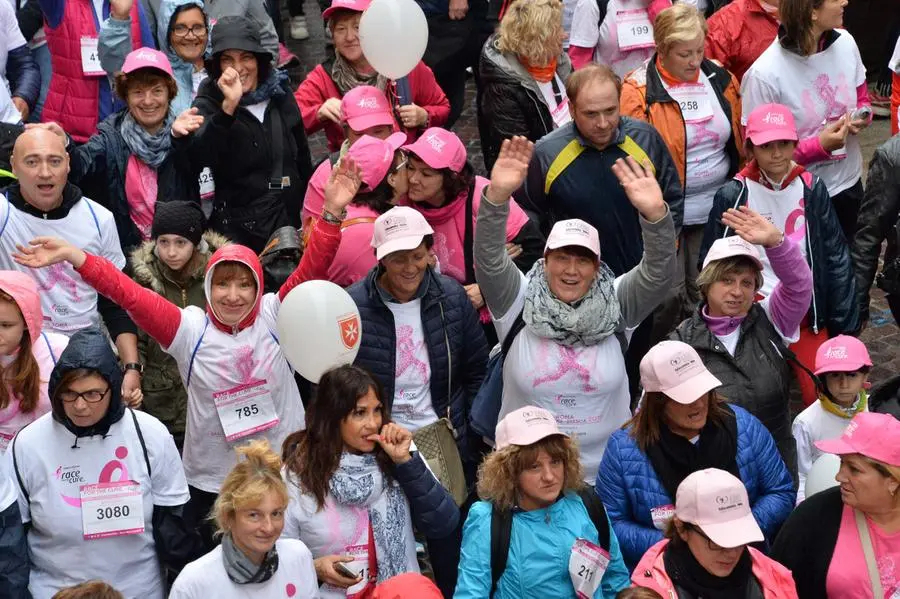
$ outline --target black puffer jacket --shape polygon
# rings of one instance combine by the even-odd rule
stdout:
[[[466,440],[469,432],[468,421],[471,404],[484,378],[489,349],[477,314],[462,286],[448,277],[434,273],[430,267],[422,284],[427,286],[422,297],[422,324],[429,358],[431,375],[430,386],[433,407],[438,417],[445,417],[449,408],[451,421],[456,432],[461,454],[464,459],[471,458]],[[383,396],[390,406],[395,392],[396,358],[396,331],[393,314],[384,302],[376,286],[379,267],[375,266],[366,277],[348,288],[348,292],[358,306],[362,322],[362,342],[354,364],[370,371],[383,386]]]
[[[796,446],[791,430],[791,419],[789,405],[789,386],[791,378],[791,369],[784,357],[787,351],[780,336],[759,304],[754,304],[741,324],[740,337],[733,356],[709,329],[701,314],[702,307],[697,309],[692,316],[684,321],[670,334],[670,338],[686,343],[695,349],[710,372],[723,383],[717,390],[728,401],[746,409],[763,423],[772,435],[789,470],[795,475],[797,471]]]
[[[502,141],[517,135],[524,136],[535,142],[554,129],[554,122],[549,108],[536,82],[515,56],[499,51],[496,33],[484,45],[480,59],[480,82],[479,123],[486,169],[489,173],[497,157]],[[558,59],[556,73],[564,84],[572,69],[568,56],[564,51]]]

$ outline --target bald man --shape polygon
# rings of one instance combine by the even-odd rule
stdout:
[[[0,268],[25,272],[34,278],[39,287],[45,328],[68,335],[84,327],[98,326],[101,315],[117,346],[122,363],[127,366],[122,398],[133,404],[139,400],[141,367],[138,363],[136,327],[124,311],[118,306],[95,292],[69,264],[34,270],[18,265],[10,257],[18,244],[27,245],[30,240],[38,236],[54,236],[72,240],[84,250],[105,257],[121,269],[125,264],[113,216],[109,210],[82,195],[79,188],[67,182],[70,161],[61,137],[44,128],[27,128],[16,140],[11,159],[12,170],[19,182],[6,189],[5,197],[0,198]]]

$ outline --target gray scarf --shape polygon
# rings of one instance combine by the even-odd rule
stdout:
[[[378,582],[408,571],[406,550],[407,542],[407,530],[410,520],[408,505],[403,492],[395,481],[389,481],[380,468],[374,454],[356,455],[344,452],[341,457],[339,467],[330,480],[330,493],[337,503],[349,506],[365,506],[368,512],[377,558]]]
[[[146,164],[155,169],[161,165],[169,153],[171,146],[171,129],[175,116],[170,107],[169,111],[163,124],[155,134],[150,133],[135,121],[130,112],[126,112],[120,126],[120,133],[130,151]]]
[[[341,95],[342,96],[352,89],[359,86],[365,85],[374,86],[383,92],[386,90],[388,79],[376,72],[370,75],[364,75],[357,72],[340,54],[336,52],[331,74],[333,80]]]
[[[602,263],[595,279],[585,296],[573,304],[562,302],[550,291],[544,267],[544,259],[539,259],[526,276],[527,283],[523,319],[530,330],[537,336],[555,341],[566,346],[582,345],[587,346],[595,345],[616,331],[621,316],[619,304],[614,288],[615,275],[607,265]]]
[[[231,581],[237,584],[261,583],[270,579],[277,570],[279,562],[277,551],[274,545],[265,557],[262,564],[258,566],[251,561],[234,543],[230,533],[226,533],[222,538],[221,546],[224,564],[227,574]]]

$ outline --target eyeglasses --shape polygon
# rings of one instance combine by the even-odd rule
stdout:
[[[74,403],[80,398],[89,403],[97,403],[101,401],[110,390],[111,386],[102,391],[94,389],[80,393],[72,391],[64,391],[59,394],[63,402],[68,403]]]
[[[744,547],[744,544],[737,547],[729,548],[723,547],[717,544],[713,541],[696,525],[690,525],[689,528],[700,536],[706,540],[707,546],[710,551],[722,553],[737,551],[742,551]]]
[[[176,36],[185,37],[190,33],[199,38],[200,37],[207,34],[207,28],[203,25],[195,25],[188,27],[182,24],[178,24],[173,27],[173,32]]]

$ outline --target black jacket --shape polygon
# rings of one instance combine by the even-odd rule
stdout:
[[[869,317],[869,295],[878,265],[878,260],[883,240],[887,239],[887,246],[884,257],[884,264],[887,265],[897,257],[898,253],[896,225],[900,216],[900,136],[895,136],[876,149],[870,165],[866,182],[864,199],[859,211],[857,229],[851,251],[851,255],[856,275],[856,288],[861,320],[866,321]]]
[[[769,557],[779,562],[791,570],[797,589],[799,599],[826,599],[826,582],[827,574],[838,538],[844,503],[841,498],[839,487],[835,487],[808,497],[796,507],[782,527],[775,541]]]
[[[429,269],[422,285],[427,285],[421,298],[422,323],[430,364],[430,388],[433,407],[438,417],[446,417],[449,412],[463,459],[469,458],[467,445],[468,423],[471,404],[484,378],[489,349],[477,314],[464,289],[456,281]],[[362,342],[354,363],[370,371],[383,387],[383,397],[389,408],[394,398],[396,370],[396,330],[393,314],[384,302],[376,285],[379,267],[375,266],[367,276],[347,289],[359,309],[362,323]]]
[[[519,134],[535,142],[554,129],[554,122],[549,108],[537,84],[515,56],[500,51],[497,46],[497,36],[493,35],[485,44],[480,57],[479,104],[479,123],[483,124],[481,134],[486,171],[490,173],[503,141]],[[567,55],[564,51],[558,59],[556,72],[563,85],[573,69]]]
[[[741,324],[740,337],[733,357],[709,329],[701,314],[702,307],[697,309],[692,316],[681,323],[670,335],[670,339],[681,341],[693,347],[699,354],[704,364],[723,384],[716,390],[729,401],[746,409],[763,423],[772,435],[789,470],[795,474],[797,470],[795,441],[792,435],[789,402],[789,386],[792,374],[785,357],[786,349],[780,336],[759,304],[754,304]]]
[[[35,107],[40,91],[41,83],[41,75],[36,62],[35,62],[27,45],[23,45],[9,51],[7,55],[6,76],[11,92],[10,96],[23,98],[31,111]]]
[[[127,112],[126,108],[112,115],[98,125],[98,131],[85,144],[75,147],[70,146],[70,167],[69,180],[77,185],[86,180],[105,187],[106,197],[101,202],[113,213],[121,246],[126,256],[134,249],[141,244],[143,240],[130,215],[130,209],[125,189],[126,170],[132,153],[121,134],[121,124]],[[178,151],[175,146],[157,170],[157,203],[175,200],[200,202],[198,179],[191,166],[184,151]]]
[[[207,166],[212,170],[216,186],[215,205],[211,226],[234,241],[250,247],[259,254],[272,233],[280,227],[288,225],[299,228],[301,206],[312,168],[309,148],[298,106],[287,83],[281,85],[280,93],[272,97],[266,109],[264,124],[242,105],[231,116],[221,110],[224,97],[215,80],[208,78],[201,85],[193,104],[205,118],[205,122],[194,134],[176,140],[176,145],[185,144],[196,172]],[[290,185],[280,189],[270,183],[274,173],[273,140],[273,111],[277,111],[283,152],[281,175],[290,178]]]
[[[861,325],[856,286],[848,245],[843,235],[827,189],[821,179],[811,174],[811,185],[804,179],[804,200],[806,228],[806,257],[813,276],[813,300],[809,316],[814,333],[826,328],[830,336],[841,334],[855,335],[860,329]],[[736,208],[747,204],[748,193],[743,174],[736,176],[717,191],[705,230],[699,261],[701,265],[714,240],[734,234],[734,231],[725,227],[721,222],[721,216],[728,208]]]

